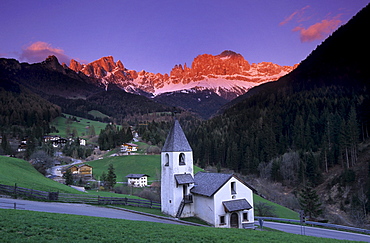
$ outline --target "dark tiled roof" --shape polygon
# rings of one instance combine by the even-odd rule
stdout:
[[[129,174],[125,177],[128,178],[140,178],[144,176],[148,176],[149,177],[148,175],[144,174]]]
[[[192,150],[182,129],[178,121],[179,120],[175,120],[174,124],[169,133],[162,149],[162,152],[180,152],[182,151],[187,152],[192,151]]]
[[[214,195],[233,175],[234,174],[230,174],[212,173],[198,172],[194,177],[195,184],[193,188],[191,190],[192,193],[206,196],[210,197]]]
[[[194,183],[194,180],[191,174],[175,174],[174,176],[178,185],[180,185]]]
[[[252,208],[252,207],[246,199],[238,199],[236,200],[224,201],[223,204],[226,212],[231,212],[244,210],[248,210]]]

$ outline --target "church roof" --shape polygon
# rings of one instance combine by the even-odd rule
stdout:
[[[232,212],[244,210],[248,210],[252,208],[252,207],[246,199],[240,199],[236,200],[224,201],[223,204],[226,212]]]
[[[194,177],[195,184],[194,186],[190,191],[195,194],[197,194],[209,197],[213,196],[233,175],[233,174],[211,173],[207,173],[199,171]]]
[[[178,121],[179,120],[175,120],[174,124],[169,133],[162,149],[162,152],[188,152],[192,151],[192,150],[182,129]]]
[[[174,176],[178,185],[180,185],[194,183],[194,180],[191,174],[175,174]]]

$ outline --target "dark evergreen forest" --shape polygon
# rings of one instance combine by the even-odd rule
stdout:
[[[358,155],[358,144],[369,137],[370,121],[370,83],[368,71],[370,48],[364,30],[370,26],[370,8],[368,5],[345,25],[341,27],[311,53],[294,71],[277,81],[264,84],[254,88],[243,96],[238,98],[238,103],[225,108],[223,114],[204,122],[196,130],[190,131],[188,136],[194,151],[194,156],[202,167],[209,165],[226,167],[245,174],[262,174],[278,181],[287,181],[293,184],[299,182],[309,182],[317,186],[321,181],[321,174],[334,166],[339,165],[345,170],[350,168],[357,163]]]

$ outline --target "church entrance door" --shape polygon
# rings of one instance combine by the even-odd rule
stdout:
[[[230,217],[230,227],[233,228],[239,228],[239,221],[238,217],[239,218],[237,213],[232,213]]]

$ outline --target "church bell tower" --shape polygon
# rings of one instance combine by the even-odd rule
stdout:
[[[193,155],[192,150],[180,125],[178,120],[175,119],[174,124],[169,133],[161,152],[161,211],[166,214],[177,218],[194,216],[194,207],[192,201],[192,197],[190,194],[190,188],[194,185],[193,172]]]

